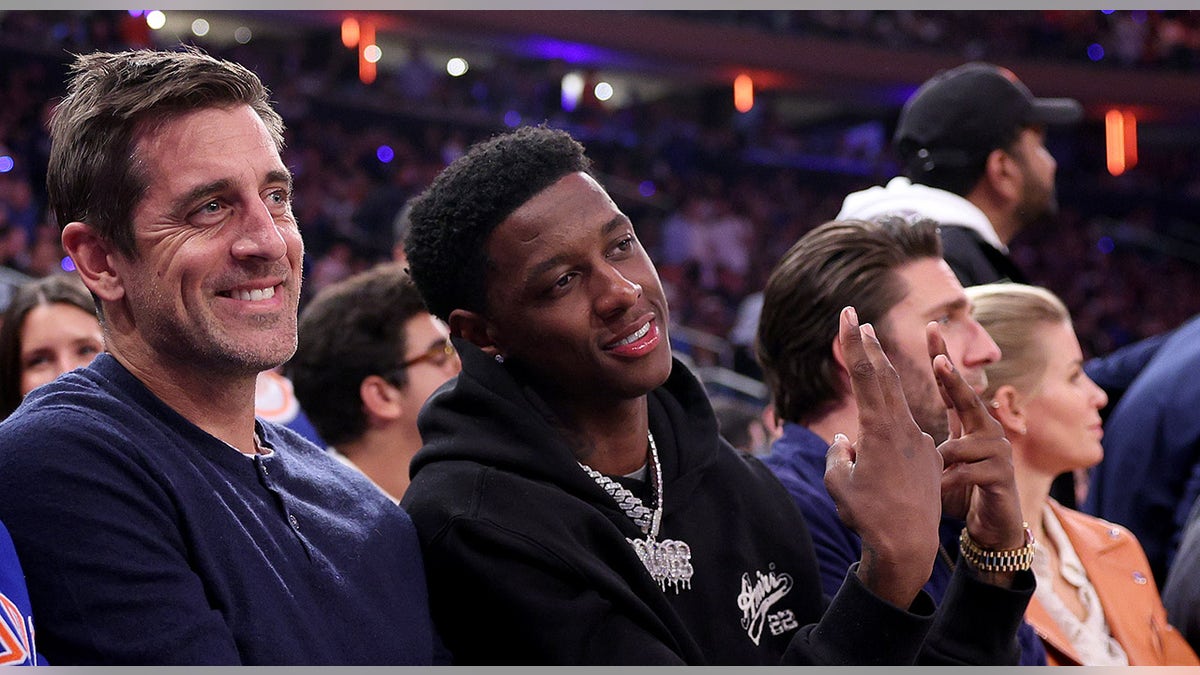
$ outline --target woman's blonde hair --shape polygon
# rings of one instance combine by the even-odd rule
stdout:
[[[1001,350],[1001,359],[985,367],[988,385],[983,395],[986,400],[994,397],[996,390],[1003,385],[1010,385],[1023,394],[1028,394],[1040,383],[1048,361],[1046,352],[1037,337],[1036,328],[1038,324],[1071,324],[1069,312],[1063,302],[1050,291],[1040,287],[1014,283],[994,283],[964,289],[973,304],[973,316],[989,334]]]

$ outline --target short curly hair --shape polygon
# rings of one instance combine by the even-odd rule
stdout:
[[[486,278],[491,263],[486,252],[487,241],[494,229],[519,207],[566,175],[581,172],[592,175],[591,161],[585,156],[583,146],[566,132],[543,126],[523,127],[474,145],[439,174],[428,188],[414,200],[410,215],[411,222],[405,245],[410,272],[431,313],[446,321],[455,308],[486,314]]]

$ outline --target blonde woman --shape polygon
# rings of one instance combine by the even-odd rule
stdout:
[[[986,367],[988,385],[984,395],[995,418],[1000,421],[1012,446],[1015,474],[1023,512],[1037,541],[1034,568],[1038,587],[1025,615],[1045,644],[1050,665],[1197,665],[1200,661],[1178,631],[1168,624],[1165,610],[1141,545],[1127,529],[1062,506],[1049,497],[1051,483],[1058,474],[1095,465],[1103,458],[1100,409],[1108,402],[1105,393],[1083,373],[1081,349],[1064,304],[1048,290],[1019,284],[1003,283],[967,288],[976,318],[1002,350],[1002,359]]]

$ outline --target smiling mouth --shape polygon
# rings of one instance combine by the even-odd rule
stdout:
[[[648,332],[650,328],[650,323],[648,320],[643,326],[633,333],[623,339],[610,344],[607,348],[615,348],[630,344],[644,337]]]
[[[238,300],[251,302],[265,300],[275,297],[275,287],[273,286],[261,289],[222,291],[218,295]]]

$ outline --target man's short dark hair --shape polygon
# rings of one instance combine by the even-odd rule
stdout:
[[[62,228],[72,221],[86,222],[126,257],[134,258],[137,254],[131,216],[149,183],[146,168],[134,151],[141,133],[183,114],[207,108],[226,108],[242,104],[250,106],[262,120],[279,150],[283,145],[283,121],[268,102],[268,90],[253,72],[238,64],[216,59],[192,47],[177,51],[138,50],[115,53],[94,53],[75,57],[66,96],[56,108],[50,124],[51,148],[47,174],[48,202]]]
[[[360,393],[360,383],[369,375],[380,375],[399,388],[407,385],[407,373],[399,366],[408,350],[404,323],[426,311],[420,295],[408,275],[400,265],[386,262],[325,288],[312,299],[301,314],[298,329],[298,349],[286,368],[301,406],[323,440],[334,445],[359,438],[366,430],[367,424]]]
[[[412,276],[432,313],[446,321],[453,309],[464,309],[480,313],[486,312],[486,280],[491,263],[487,256],[486,243],[493,230],[519,207],[566,175],[578,172],[591,173],[591,162],[584,154],[584,148],[566,132],[539,126],[521,128],[472,146],[467,153],[449,165],[413,203],[410,227],[405,247]]]
[[[862,323],[873,323],[886,348],[885,328],[878,323],[908,292],[896,271],[907,263],[926,258],[942,258],[936,222],[924,219],[912,224],[903,219],[889,217],[874,221],[849,220],[828,222],[806,234],[788,250],[771,274],[766,286],[755,346],[779,419],[806,424],[842,395],[838,365],[831,349],[837,336],[840,310],[853,304]]]

